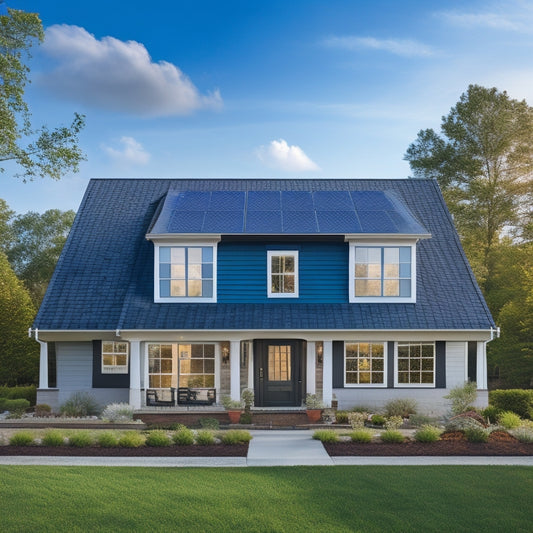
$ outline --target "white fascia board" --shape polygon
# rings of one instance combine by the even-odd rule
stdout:
[[[155,243],[166,243],[170,242],[175,243],[185,243],[189,242],[202,243],[218,243],[221,239],[221,234],[194,234],[178,233],[156,234],[149,233],[145,236],[147,240],[151,240]]]
[[[371,242],[378,242],[382,244],[392,244],[400,242],[408,242],[415,243],[419,240],[432,238],[432,234],[379,234],[376,233],[372,234],[345,234],[345,242],[362,242],[366,243]]]

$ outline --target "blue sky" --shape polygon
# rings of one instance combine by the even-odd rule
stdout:
[[[69,124],[75,111],[86,115],[87,125],[80,138],[88,159],[76,175],[65,176],[61,181],[41,180],[25,184],[15,180],[9,167],[1,178],[0,194],[17,213],[55,208],[76,210],[90,177],[368,177],[399,178],[409,176],[409,167],[402,156],[421,128],[439,128],[440,121],[471,83],[507,90],[511,97],[533,102],[533,1],[338,1],[201,1],[55,1],[7,0],[7,6],[39,13],[46,31],[45,43],[35,51],[31,66],[32,83],[26,92],[35,124]]]

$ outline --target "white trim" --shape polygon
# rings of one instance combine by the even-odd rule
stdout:
[[[323,340],[323,403],[330,408],[333,397],[333,361],[332,340]]]
[[[127,374],[129,366],[130,359],[130,355],[129,342],[124,340],[115,341],[103,340],[101,342],[101,374]],[[104,365],[104,355],[126,355],[126,365]],[[113,345],[121,343],[126,345],[127,349],[125,353],[116,351],[104,353],[104,348],[103,350],[104,343],[113,343]]]
[[[267,250],[267,294],[268,298],[299,298],[299,252],[296,250]],[[272,285],[272,263],[271,258],[274,256],[292,256],[294,260],[294,293],[273,293],[271,289]]]
[[[209,243],[218,242],[222,239],[220,234],[189,234],[185,233],[181,234],[177,233],[159,234],[154,234],[150,233],[145,235],[146,239],[162,245],[167,245],[170,243],[180,242],[187,243],[191,242],[198,243]],[[183,216],[186,216],[185,211]]]
[[[232,400],[239,401],[241,392],[240,391],[240,349],[241,341],[233,339],[230,342],[230,396]]]
[[[398,382],[398,343],[396,340],[394,343],[394,388],[418,388],[436,389],[436,374],[437,370],[436,363],[436,341],[417,341],[416,339],[412,339],[409,341],[399,341],[406,344],[409,343],[415,344],[418,343],[428,344],[432,344],[434,349],[433,356],[434,365],[433,366],[433,383],[409,383],[407,384]]]
[[[140,342],[137,338],[136,340],[130,340],[130,378],[129,403],[136,409],[141,409],[141,375],[140,346]]]
[[[343,376],[344,388],[387,388],[388,380],[388,342],[384,341],[371,341],[349,340],[345,340],[343,346]],[[349,343],[356,344],[361,343],[373,344],[382,344],[384,349],[384,360],[383,383],[346,383],[346,344]]]
[[[306,394],[316,394],[316,343],[312,341],[307,342],[306,367]]]

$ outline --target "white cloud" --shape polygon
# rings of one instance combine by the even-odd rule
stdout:
[[[128,136],[124,136],[119,140],[123,148],[121,149],[116,149],[112,147],[104,145],[102,147],[105,152],[114,160],[119,164],[130,165],[146,165],[150,159],[150,154],[144,149],[142,145],[133,138]]]
[[[295,145],[290,145],[283,139],[274,140],[267,146],[261,146],[256,152],[259,159],[268,166],[284,171],[291,172],[298,172],[319,171],[320,167],[306,155],[300,147]]]
[[[325,40],[323,44],[329,47],[342,49],[351,51],[363,49],[368,49],[385,51],[397,55],[407,57],[427,57],[434,56],[436,53],[433,48],[417,41],[400,39],[378,39],[371,37],[341,36],[336,36]]]
[[[165,61],[153,62],[144,44],[133,41],[122,41],[109,36],[98,39],[81,27],[66,25],[53,25],[47,29],[43,50],[58,62],[57,67],[41,77],[41,82],[57,95],[101,108],[147,116],[163,116],[187,114],[203,108],[219,108],[222,104],[222,99],[218,90],[203,96],[191,81],[177,66]]]

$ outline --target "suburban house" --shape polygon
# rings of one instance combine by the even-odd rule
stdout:
[[[443,398],[451,388],[473,379],[479,386],[478,404],[487,404],[486,344],[496,333],[495,325],[464,254],[438,185],[433,180],[287,179],[93,179],[89,185],[33,327],[33,334],[41,345],[39,401],[57,407],[77,391],[88,391],[99,403],[128,402],[138,409],[187,409],[189,405],[217,406],[224,394],[239,400],[243,388],[253,388],[257,408],[293,408],[301,406],[307,393],[318,394],[327,406],[336,400],[340,409],[360,405],[379,407],[392,398],[414,398],[423,412],[440,413],[449,405]]]

